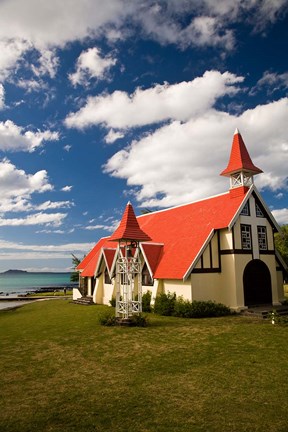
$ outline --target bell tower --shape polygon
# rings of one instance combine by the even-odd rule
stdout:
[[[220,175],[230,177],[230,192],[231,198],[241,195],[246,193],[250,186],[253,185],[253,176],[263,172],[260,168],[256,167],[253,163],[240,133],[236,127],[233,139],[229,162],[225,170],[222,171]]]
[[[142,311],[142,273],[140,256],[139,243],[149,241],[152,239],[140,228],[132,206],[130,202],[128,202],[119,226],[111,236],[110,241],[118,241],[118,258],[116,264],[116,316],[120,324],[129,324],[130,319],[134,314],[139,315]]]

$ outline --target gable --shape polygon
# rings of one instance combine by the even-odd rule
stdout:
[[[141,251],[143,255],[145,263],[146,263],[151,277],[153,278],[159,261],[163,250],[163,244],[147,243],[141,243],[140,246]]]

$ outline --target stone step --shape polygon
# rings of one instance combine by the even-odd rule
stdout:
[[[276,312],[277,315],[286,316],[288,315],[288,305],[274,306],[269,305],[267,306],[260,306],[252,307],[243,312],[243,315],[248,316],[253,316],[263,318],[267,318],[272,312]]]
[[[84,297],[74,300],[73,301],[74,304],[78,304],[90,306],[88,305],[94,305],[94,303],[92,297]]]

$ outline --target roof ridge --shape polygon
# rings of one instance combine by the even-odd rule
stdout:
[[[145,214],[138,215],[136,219],[152,215],[158,213],[169,211],[174,209],[179,208],[186,206],[187,206],[211,199],[215,198],[229,194],[229,190],[228,192],[223,192],[219,194],[213,195],[209,197],[204,198],[186,203],[177,205],[175,206],[162,209],[153,211]]]

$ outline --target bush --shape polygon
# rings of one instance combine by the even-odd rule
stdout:
[[[151,312],[151,293],[152,292],[148,291],[146,293],[142,295],[142,311],[145,312]]]
[[[218,317],[228,315],[232,314],[231,313],[230,309],[226,306],[220,303],[216,303],[212,301],[193,301],[191,304],[191,317],[195,318],[212,317]]]
[[[109,302],[112,307],[116,307],[116,298],[114,297],[113,296]]]
[[[139,314],[140,315],[133,315],[131,318],[132,325],[138,327],[147,327],[149,322],[147,317],[143,315]]]
[[[156,297],[154,307],[154,312],[157,314],[166,316],[170,316],[174,314],[175,305],[176,299],[176,293],[171,294],[173,293],[168,292],[167,294],[163,293]]]
[[[176,299],[173,315],[179,317],[187,318],[191,318],[192,316],[192,303],[188,300],[184,300],[183,297],[180,297]]]
[[[183,297],[178,297],[176,300],[176,294],[167,293],[169,294],[162,294],[155,299],[154,312],[160,315],[173,316],[187,318],[219,317],[231,314],[230,308],[220,303],[216,303],[212,301],[194,301],[184,300]]]
[[[114,312],[107,310],[109,311],[107,311],[103,313],[99,316],[99,323],[104,326],[115,326],[116,324],[116,317]]]

